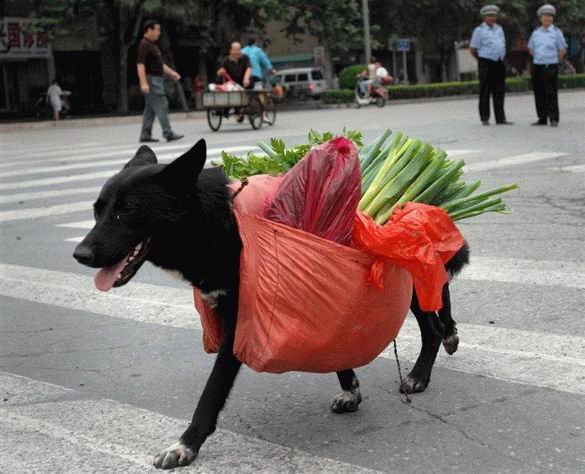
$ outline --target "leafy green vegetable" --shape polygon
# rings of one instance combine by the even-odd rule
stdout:
[[[243,158],[226,152],[221,152],[221,162],[211,162],[215,166],[223,166],[225,173],[229,178],[234,179],[260,174],[276,175],[285,173],[300,161],[311,148],[332,139],[335,135],[331,132],[320,133],[311,129],[308,135],[308,143],[295,146],[287,149],[285,142],[281,139],[274,138],[270,140],[270,144],[259,142],[258,147],[267,154],[260,155],[250,152]],[[362,135],[359,131],[344,129],[341,134],[353,142],[359,148],[363,146]]]

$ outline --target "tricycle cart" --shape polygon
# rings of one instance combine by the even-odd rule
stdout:
[[[203,105],[206,110],[208,124],[213,131],[219,131],[223,118],[227,118],[231,115],[236,114],[240,111],[247,117],[253,129],[260,129],[263,123],[273,125],[276,119],[276,107],[269,91],[259,91],[248,90],[244,91],[208,92],[203,93]]]

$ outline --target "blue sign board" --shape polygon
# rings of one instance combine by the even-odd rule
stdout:
[[[406,38],[401,38],[403,39],[398,39],[396,42],[396,50],[399,51],[409,51],[410,49],[410,39]]]

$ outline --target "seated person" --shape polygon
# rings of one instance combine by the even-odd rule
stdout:
[[[393,78],[388,72],[386,68],[384,68],[378,61],[376,71],[376,79],[374,83],[374,87],[379,87],[382,85],[388,85],[393,82]]]
[[[221,77],[226,81],[233,81],[247,89],[252,87],[251,75],[252,71],[249,59],[247,56],[242,54],[241,45],[240,43],[235,41],[230,44],[229,55],[222,63],[221,67],[216,74]],[[244,110],[240,108],[237,112],[238,116],[236,121],[242,122],[244,118]],[[225,115],[227,118],[228,112],[226,109]]]
[[[251,87],[251,75],[252,71],[249,59],[247,56],[242,54],[240,42],[232,42],[230,46],[229,55],[224,60],[221,65],[221,68],[217,71],[218,76],[223,77],[225,81],[233,81],[247,89]]]
[[[370,89],[372,82],[368,77],[368,71],[364,70],[356,76],[358,79],[358,88],[360,97],[365,97],[368,92]]]

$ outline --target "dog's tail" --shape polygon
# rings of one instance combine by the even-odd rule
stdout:
[[[445,265],[447,271],[450,279],[459,273],[469,262],[470,252],[469,247],[466,240],[461,248]]]

